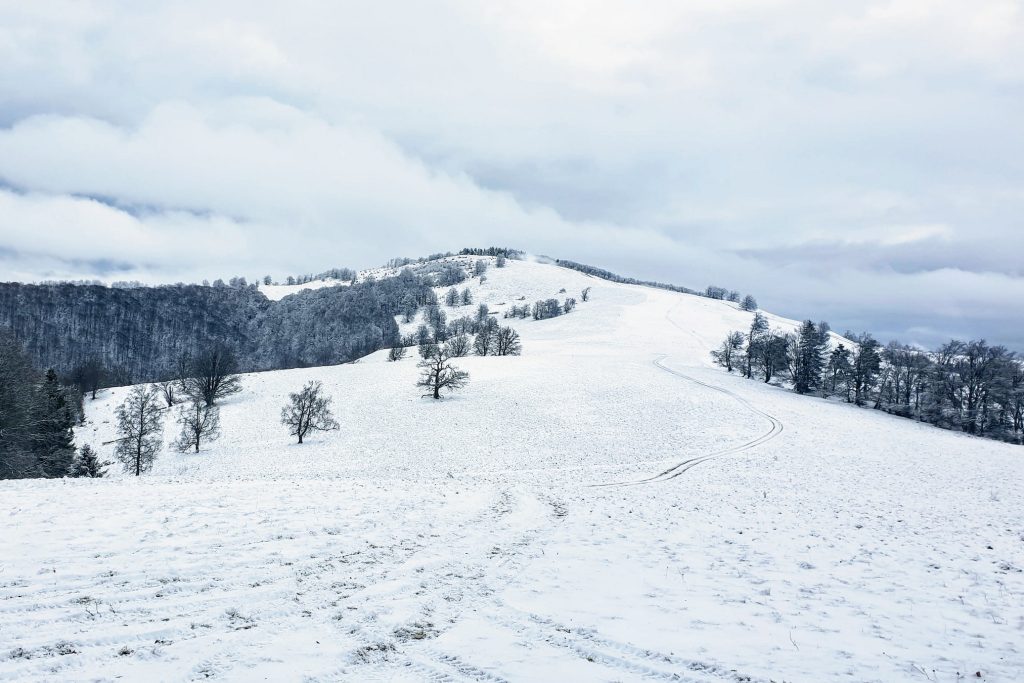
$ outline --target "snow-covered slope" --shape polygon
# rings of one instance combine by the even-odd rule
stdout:
[[[0,482],[0,679],[105,680],[512,680],[852,681],[1019,679],[1023,676],[1024,460],[1022,450],[743,380],[710,366],[708,353],[730,329],[746,329],[751,316],[726,302],[604,281],[550,265],[516,261],[470,284],[475,299],[498,311],[521,300],[571,296],[590,285],[592,300],[556,319],[511,321],[523,335],[523,356],[460,359],[472,376],[469,388],[440,402],[419,398],[415,358],[387,364],[383,351],[349,365],[247,375],[242,393],[223,402],[221,439],[195,456],[162,452],[151,475],[136,479]],[[295,445],[277,419],[286,395],[310,379],[320,380],[332,397],[341,429]],[[114,388],[89,405],[89,422],[77,436],[109,455],[113,411],[128,390]]]
[[[304,283],[292,285],[284,284],[275,284],[267,285],[260,283],[258,286],[259,291],[272,301],[277,301],[287,296],[303,291],[321,289],[327,287],[344,286],[348,286],[351,282],[328,278],[308,281]]]

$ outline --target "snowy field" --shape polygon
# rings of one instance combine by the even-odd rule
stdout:
[[[196,455],[163,451],[151,475],[93,480],[0,482],[0,680],[451,681],[1024,681],[1024,450],[746,381],[710,366],[708,352],[732,329],[746,329],[751,316],[729,303],[599,280],[551,265],[511,261],[472,286],[475,306],[447,311],[458,317],[484,301],[494,310],[540,298],[574,296],[590,285],[593,299],[559,319],[513,321],[523,338],[523,356],[460,359],[472,376],[469,388],[440,402],[419,398],[415,357],[387,364],[382,351],[351,365],[245,375],[243,391],[222,404],[222,438]],[[311,378],[324,382],[342,429],[295,445],[278,419],[285,396]],[[77,438],[111,457],[112,412],[127,392],[123,388],[102,392]]]

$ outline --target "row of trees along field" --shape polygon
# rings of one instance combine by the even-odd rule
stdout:
[[[949,429],[1017,443],[1024,442],[1024,361],[1006,348],[979,340],[965,341],[953,340],[931,351],[892,341],[883,346],[871,334],[846,332],[843,341],[832,335],[828,323],[805,320],[795,334],[772,329],[764,316],[757,311],[748,330],[731,332],[712,356],[716,362],[730,372],[737,371],[745,377],[789,382],[796,393],[836,398]]]

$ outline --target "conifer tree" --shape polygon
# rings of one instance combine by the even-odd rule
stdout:
[[[92,449],[90,445],[86,444],[81,448],[79,453],[69,471],[69,476],[80,478],[100,478],[106,476],[106,468],[112,463],[108,461],[101,462],[95,451]]]
[[[76,415],[65,387],[61,385],[54,370],[50,369],[46,374],[37,398],[33,418],[35,426],[33,437],[33,450],[36,454],[43,476],[52,477],[61,477],[66,475],[73,462],[75,452],[73,428]]]
[[[794,352],[794,367],[793,378],[795,392],[803,394],[819,391],[821,385],[821,379],[824,362],[824,355],[827,350],[827,337],[819,332],[819,328],[810,320],[805,320],[801,326],[796,341]]]
[[[881,358],[879,352],[879,343],[867,332],[856,337],[857,347],[853,354],[852,363],[851,380],[854,398],[854,402],[858,405],[864,405],[871,390],[875,387],[881,367]]]
[[[755,360],[758,356],[759,346],[763,338],[768,331],[769,327],[768,321],[761,313],[757,312],[754,316],[747,337],[747,345],[745,359],[744,375],[748,378],[753,378]]]

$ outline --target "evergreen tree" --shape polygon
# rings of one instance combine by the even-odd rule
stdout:
[[[452,287],[446,292],[445,299],[445,304],[450,307],[457,306],[460,300],[459,294],[456,288]]]
[[[65,387],[61,385],[54,370],[50,369],[46,374],[38,395],[34,412],[34,420],[33,450],[37,457],[42,474],[47,477],[61,477],[67,474],[73,462],[75,453],[73,427],[76,416]]]
[[[838,393],[844,393],[848,402],[850,398],[850,377],[852,369],[850,350],[844,344],[840,344],[830,353],[826,371],[827,382],[825,384],[828,394],[834,395]]]
[[[881,367],[881,358],[879,352],[879,344],[869,333],[863,333],[855,339],[857,346],[853,353],[851,379],[854,401],[858,405],[864,405],[871,391],[875,388]]]
[[[812,321],[806,319],[800,328],[794,350],[794,369],[793,374],[794,388],[797,393],[804,394],[818,391],[821,387],[821,379],[824,362],[824,356],[828,347],[827,336],[822,334]]]
[[[100,478],[106,476],[106,468],[112,463],[108,461],[101,462],[99,458],[90,445],[86,444],[81,449],[78,456],[75,460],[69,471],[69,476],[80,478]]]
[[[742,310],[752,312],[757,310],[758,304],[756,300],[752,295],[748,294],[742,300],[740,306]]]
[[[470,305],[473,303],[473,299],[472,294],[468,287],[462,290],[461,297],[461,305]]]
[[[747,345],[745,357],[744,375],[751,380],[753,376],[755,362],[759,355],[761,342],[769,329],[769,325],[767,319],[761,313],[757,312],[754,316],[747,337]]]

